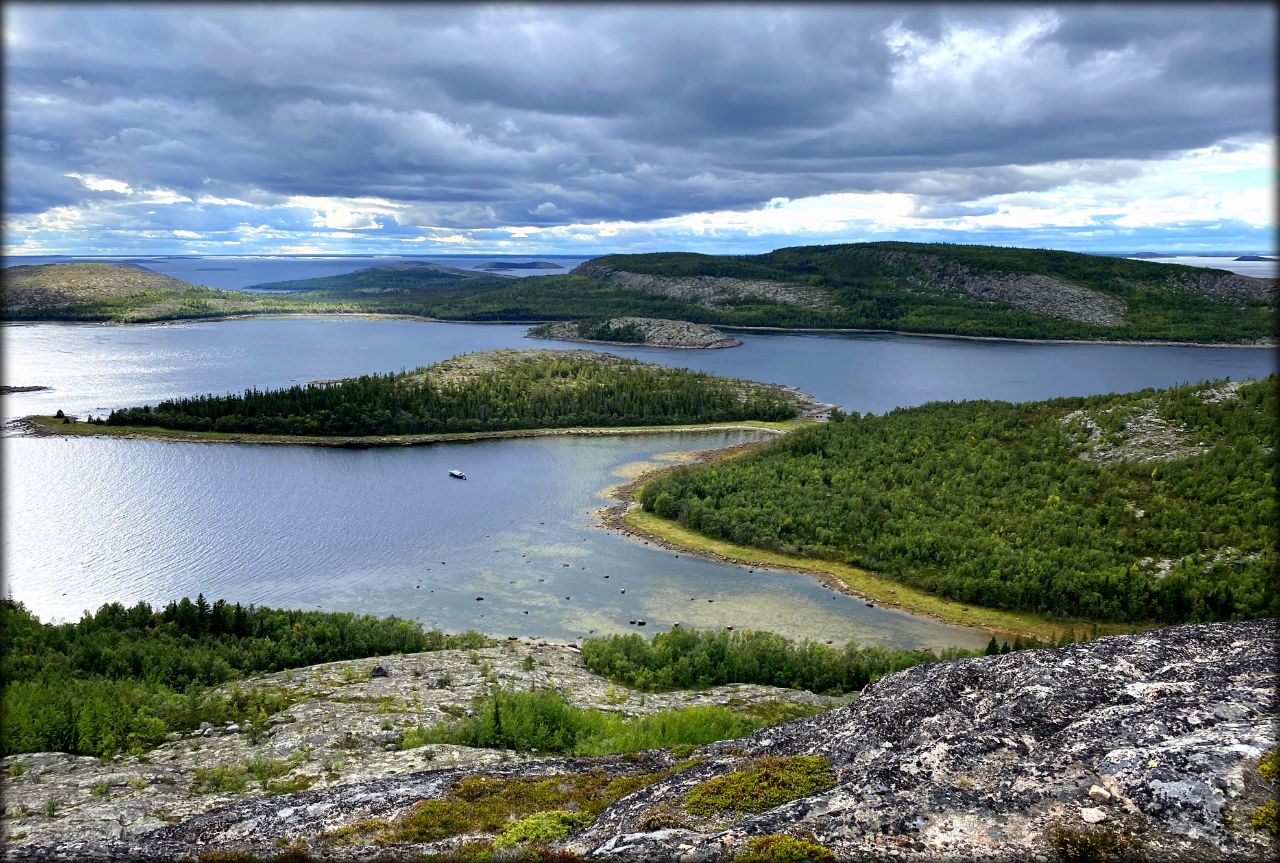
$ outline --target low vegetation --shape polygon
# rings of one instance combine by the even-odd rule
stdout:
[[[693,815],[707,816],[725,813],[759,813],[833,787],[835,780],[827,760],[819,756],[763,756],[747,767],[694,785],[685,795],[684,808]]]
[[[906,650],[848,644],[840,648],[807,641],[794,642],[772,633],[754,631],[700,630],[677,627],[667,632],[658,633],[648,640],[636,633],[585,640],[582,649],[583,662],[594,672],[626,686],[654,691],[707,687],[732,683],[749,683],[792,688],[837,695],[860,690],[873,680],[924,662],[973,656],[979,652],[955,648],[936,653],[929,650]]]
[[[472,716],[434,726],[411,729],[402,736],[402,749],[436,743],[584,756],[631,752],[654,748],[697,745],[743,736],[766,724],[764,719],[717,706],[691,706],[638,717],[626,717],[611,712],[577,707],[566,702],[557,692],[545,690],[518,692],[498,690],[474,700]]]
[[[826,847],[811,841],[784,835],[773,835],[753,837],[747,841],[745,850],[734,857],[734,863],[836,863],[837,857]]]
[[[158,610],[143,602],[129,608],[113,602],[71,624],[43,624],[19,602],[0,599],[0,630],[4,648],[1,663],[3,721],[0,725],[0,751],[5,755],[25,752],[56,751],[98,756],[143,751],[159,746],[170,732],[190,731],[204,722],[241,722],[256,726],[291,703],[283,692],[263,687],[213,689],[248,675],[341,660],[398,653],[487,646],[493,642],[476,633],[453,635],[424,630],[415,622],[353,614],[287,610],[206,601],[201,594],[194,602],[185,597]]]
[[[158,405],[112,411],[106,422],[114,426],[143,426],[182,430],[320,436],[398,435],[584,426],[675,425],[690,422],[794,419],[800,412],[800,401],[775,387],[716,377],[705,373],[662,367],[592,352],[510,351],[468,355],[418,370],[266,391],[250,390],[241,395],[205,396],[163,402]],[[484,365],[484,373],[473,373],[476,364]]]
[[[737,459],[676,470],[646,485],[639,496],[645,510],[710,537],[759,548],[862,566],[901,583],[957,601],[1068,620],[1191,622],[1273,616],[1280,612],[1280,595],[1273,590],[1275,503],[1276,379],[1255,382],[1188,385],[1168,389],[1020,404],[997,402],[935,403],[876,416],[838,415],[829,423],[792,434]]]
[[[520,847],[528,849],[554,842],[591,822],[595,816],[619,799],[689,766],[679,764],[667,769],[616,776],[599,769],[577,774],[504,778],[472,776],[459,779],[442,799],[423,801],[398,820],[372,819],[339,829],[327,835],[328,844],[345,845],[429,843],[457,836],[485,835],[492,838],[468,842],[467,857],[485,860],[493,849]]]

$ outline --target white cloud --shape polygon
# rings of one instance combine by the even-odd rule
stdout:
[[[195,239],[202,239],[201,235],[194,231],[179,229],[172,230],[173,235],[180,238]]]
[[[131,194],[133,190],[129,184],[123,181],[99,177],[92,175],[72,172],[63,175],[78,180],[86,188],[92,191],[109,191],[124,194]]]

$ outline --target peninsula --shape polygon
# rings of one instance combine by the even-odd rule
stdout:
[[[718,377],[699,372],[654,365],[594,351],[502,350],[460,355],[433,365],[405,372],[312,383],[279,390],[250,390],[241,395],[207,395],[118,410],[91,423],[45,417],[29,418],[40,432],[55,434],[106,434],[135,437],[181,437],[205,440],[252,440],[337,445],[401,445],[470,436],[513,436],[556,430],[673,428],[692,424],[753,422],[790,427],[807,411],[819,411],[824,407],[788,387]]]

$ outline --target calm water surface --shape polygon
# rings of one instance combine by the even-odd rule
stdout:
[[[740,433],[674,433],[643,437],[546,438],[368,451],[134,441],[4,438],[4,567],[7,591],[45,618],[71,618],[108,600],[160,602],[195,593],[247,602],[399,614],[447,629],[565,638],[632,629],[627,620],[643,617],[648,633],[673,625],[755,627],[794,636],[906,646],[982,645],[985,635],[866,605],[830,591],[808,577],[725,566],[644,546],[595,526],[600,490],[628,466],[663,453],[717,447],[746,438]],[[273,386],[423,365],[463,352],[499,347],[576,347],[524,338],[522,326],[446,324],[355,318],[274,318],[158,326],[23,324],[2,327],[5,385],[51,385],[52,391],[3,397],[4,417],[43,412],[95,413],[175,396]],[[714,351],[612,349],[621,354],[733,376],[790,383],[847,409],[878,412],[937,399],[983,398],[1024,399],[1126,390],[1220,377],[1257,378],[1275,370],[1272,350],[1031,344],[875,335],[745,334],[740,348]],[[467,483],[447,479],[451,467],[467,471]]]

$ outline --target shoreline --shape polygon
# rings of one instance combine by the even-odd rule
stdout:
[[[1012,638],[1028,636],[1045,641],[1067,631],[1093,631],[1093,621],[1060,622],[1014,612],[971,605],[930,594],[856,566],[774,552],[705,537],[640,510],[637,498],[644,485],[679,468],[739,458],[769,441],[743,443],[697,453],[691,460],[653,468],[626,482],[608,487],[601,492],[612,501],[595,511],[602,526],[621,535],[666,549],[727,565],[785,571],[814,578],[833,590],[875,605],[946,624],[977,629],[983,632]],[[658,525],[705,540],[706,548],[689,545],[647,529]],[[1139,632],[1142,627],[1098,623],[1098,636]],[[857,576],[857,587],[838,573],[844,569]]]
[[[907,331],[888,329],[845,327],[778,327],[723,324],[710,324],[720,329],[730,331],[773,333],[797,333],[872,334],[927,338],[1031,344],[1100,345],[1151,347],[1172,347],[1270,349],[1280,348],[1280,342],[1274,339],[1261,343],[1231,343],[1151,340],[1065,339],[1046,339],[1026,337],[972,335]],[[343,317],[414,320],[429,323],[480,325],[491,324],[525,326],[560,322],[561,319],[496,320],[462,320],[432,317],[420,314],[367,311],[354,312],[267,311],[259,313],[251,312],[146,321],[51,319],[0,319],[2,325],[43,324],[59,324],[113,326],[166,326],[192,323],[243,320],[258,318]],[[602,342],[534,337],[546,340],[634,347],[652,347],[703,350],[713,348]]]
[[[582,427],[434,433],[415,435],[377,436],[296,436],[231,432],[196,432],[140,426],[112,426],[91,424],[81,421],[65,426],[53,417],[29,416],[7,421],[3,427],[26,437],[106,437],[129,440],[152,440],[166,442],[309,446],[354,449],[425,445],[482,440],[567,436],[639,435],[679,432],[753,431],[779,435],[809,424],[810,420],[795,420],[773,423],[766,421],[746,421],[667,426]]]

